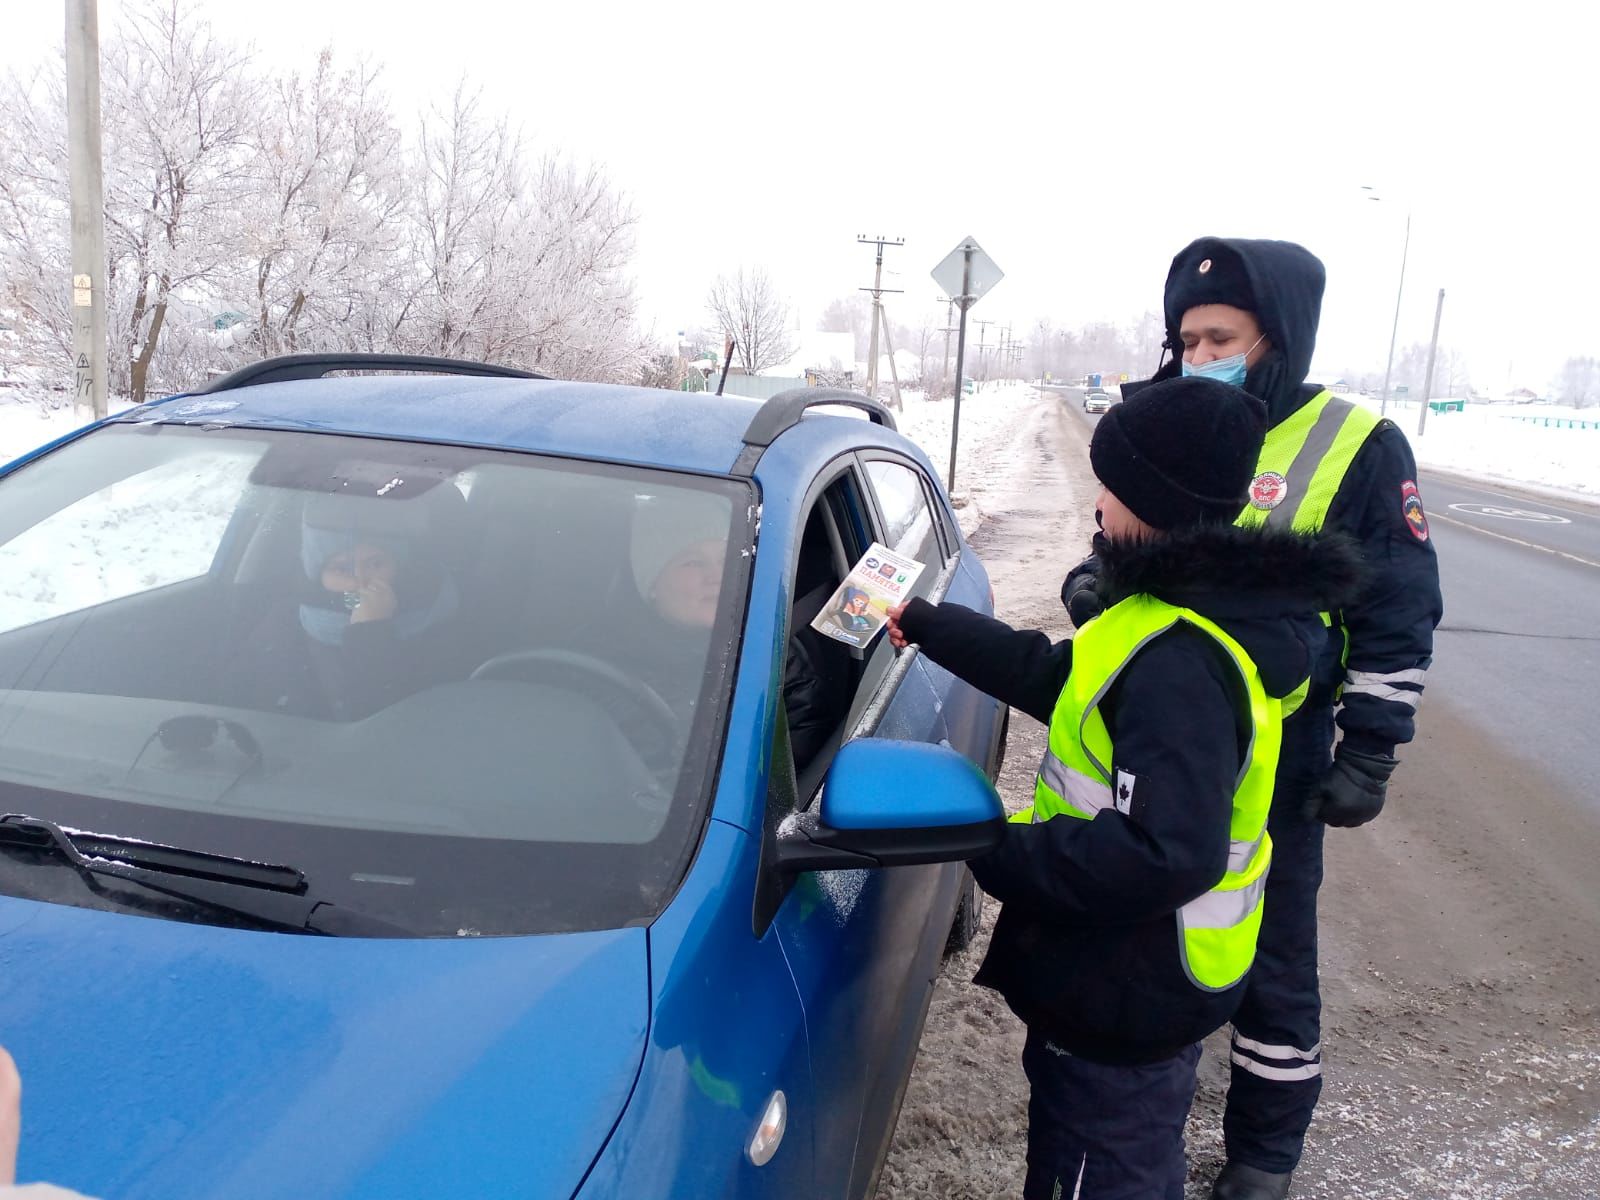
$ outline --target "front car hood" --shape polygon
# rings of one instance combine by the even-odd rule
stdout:
[[[572,1195],[606,1140],[634,1085],[648,1032],[648,948],[644,929],[527,937],[433,940],[339,939],[226,929],[0,897],[0,1041],[16,1056],[24,1085],[24,1133],[17,1178],[46,1180],[113,1200],[389,1198],[405,1195],[554,1197]]]

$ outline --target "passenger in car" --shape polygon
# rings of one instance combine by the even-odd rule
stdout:
[[[326,720],[360,720],[430,685],[465,676],[471,666],[458,651],[460,596],[449,556],[460,535],[456,527],[465,503],[461,493],[448,482],[436,484],[420,495],[399,498],[320,494],[308,498],[301,521],[299,587],[287,589],[286,601],[265,616],[249,649],[256,663],[247,677],[261,681],[253,706]]]
[[[650,607],[646,623],[651,650],[637,663],[643,678],[682,716],[686,734],[703,681],[707,646],[720,600],[730,518],[727,502],[710,496],[684,495],[670,499],[658,498],[638,511],[632,528],[631,555],[635,581]],[[848,692],[842,694],[833,674],[818,669],[820,656],[807,639],[824,640],[799,618],[788,642],[783,688],[788,715],[791,751],[797,770],[811,762],[841,717]]]

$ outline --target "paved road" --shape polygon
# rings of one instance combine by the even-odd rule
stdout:
[[[1446,606],[1421,721],[1434,700],[1442,700],[1502,752],[1530,760],[1560,781],[1573,800],[1600,819],[1600,739],[1595,739],[1595,689],[1600,680],[1600,509],[1424,471],[1420,484],[1439,558]]]

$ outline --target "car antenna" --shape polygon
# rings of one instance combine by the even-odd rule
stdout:
[[[718,396],[722,395],[731,362],[732,354],[737,344],[736,338],[729,336],[725,342],[725,355],[721,374],[716,392]]]

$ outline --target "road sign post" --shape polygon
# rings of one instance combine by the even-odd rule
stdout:
[[[968,309],[1004,277],[1002,271],[972,237],[967,237],[932,270],[931,275],[945,293],[960,309],[953,400],[950,456],[946,490],[953,495],[959,434],[960,407],[963,389],[964,355]]]
[[[953,400],[950,454],[947,478],[947,492],[953,495],[961,402],[963,389],[964,352],[968,310],[970,306],[968,297],[971,275],[971,263],[974,247],[963,247],[963,271],[960,291],[956,293],[960,309],[956,358],[956,374]]]

